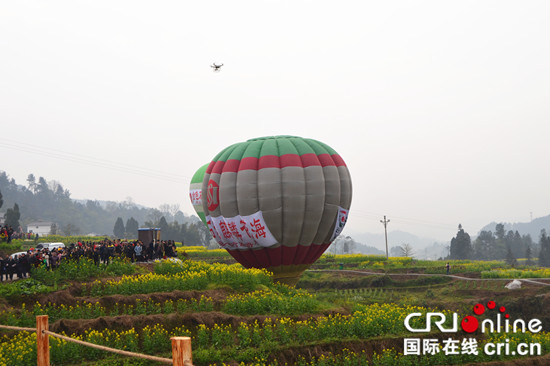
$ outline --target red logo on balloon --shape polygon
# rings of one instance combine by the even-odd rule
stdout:
[[[219,205],[219,186],[214,180],[210,179],[208,182],[207,189],[207,206],[209,211],[214,211]]]

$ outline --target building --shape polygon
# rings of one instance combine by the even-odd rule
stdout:
[[[54,223],[50,222],[45,222],[40,221],[36,222],[32,222],[27,225],[27,232],[30,232],[34,234],[38,234],[40,236],[45,236],[50,234],[52,225]]]

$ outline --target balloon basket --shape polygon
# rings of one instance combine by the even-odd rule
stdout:
[[[280,283],[287,285],[294,288],[296,284],[299,280],[304,271],[311,265],[309,264],[305,265],[284,265],[277,267],[271,267],[266,269],[273,273],[273,282]]]

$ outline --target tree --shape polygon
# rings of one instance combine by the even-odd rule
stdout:
[[[73,224],[72,223],[68,223],[64,228],[63,231],[66,236],[70,236],[74,234],[78,234],[80,231],[80,229]]]
[[[20,226],[19,221],[20,217],[20,213],[18,204],[16,203],[13,208],[14,209],[8,209],[5,215],[5,225],[10,226],[15,230],[18,230],[19,226]]]
[[[402,248],[399,246],[394,246],[390,248],[389,251],[390,256],[394,257],[398,257],[402,255]]]
[[[2,207],[3,203],[2,195],[0,191],[0,209]]]
[[[481,231],[475,240],[473,244],[474,255],[476,259],[486,260],[494,258],[495,241],[495,237],[491,231]]]
[[[505,234],[504,224],[502,223],[500,223],[496,225],[495,234],[497,238],[501,240],[504,239],[506,232]]]
[[[160,229],[162,234],[160,235],[165,235],[166,238],[171,240],[173,235],[170,235],[173,233],[170,233],[169,226],[164,216],[162,216],[159,221],[158,226]]]
[[[527,244],[525,253],[526,261],[526,265],[533,265],[532,256],[531,246],[528,244]]]
[[[138,233],[139,225],[138,221],[136,220],[132,217],[131,217],[127,220],[126,227],[126,236],[129,238],[136,238]]]
[[[459,224],[458,229],[457,235],[451,241],[450,255],[450,259],[468,259],[472,257],[472,249],[471,240],[469,234],[464,231],[461,224]]]
[[[178,213],[179,211],[180,213],[180,205],[178,204],[173,204],[171,205],[170,206],[170,212],[172,216],[173,217],[175,218]]]
[[[515,267],[517,263],[517,261],[513,254],[511,249],[509,245],[507,249],[506,262],[507,264],[513,267]]]
[[[31,192],[36,193],[37,185],[35,177],[33,174],[29,174],[27,180],[28,184],[28,188]]]
[[[118,217],[115,223],[114,227],[113,232],[116,238],[123,238],[125,235],[125,230],[123,221],[121,217]]]
[[[37,187],[37,192],[40,193],[44,194],[48,192],[49,192],[49,187],[44,177],[39,177],[39,181]]]
[[[161,211],[157,209],[152,209],[149,213],[148,217],[151,221],[152,224],[151,227],[158,226],[158,224],[160,220],[163,216]]]
[[[412,247],[409,243],[405,243],[400,246],[400,248],[402,256],[407,257],[411,257],[414,255],[414,251]]]
[[[550,267],[550,239],[547,237],[546,232],[544,229],[542,229],[539,243],[540,247],[539,258],[539,266],[548,267]]]

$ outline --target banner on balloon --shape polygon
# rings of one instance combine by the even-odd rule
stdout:
[[[348,218],[349,210],[347,210],[341,207],[339,207],[338,214],[335,226],[334,231],[330,240],[331,243],[337,237],[338,237],[343,230]]]
[[[191,201],[193,206],[202,206],[202,190],[200,189],[191,189],[189,193]]]
[[[212,235],[221,247],[227,249],[268,247],[277,243],[277,241],[269,230],[266,224],[261,211],[259,211],[251,215],[243,216],[238,215],[230,218],[225,218],[222,216],[215,217],[207,216],[207,225]]]

